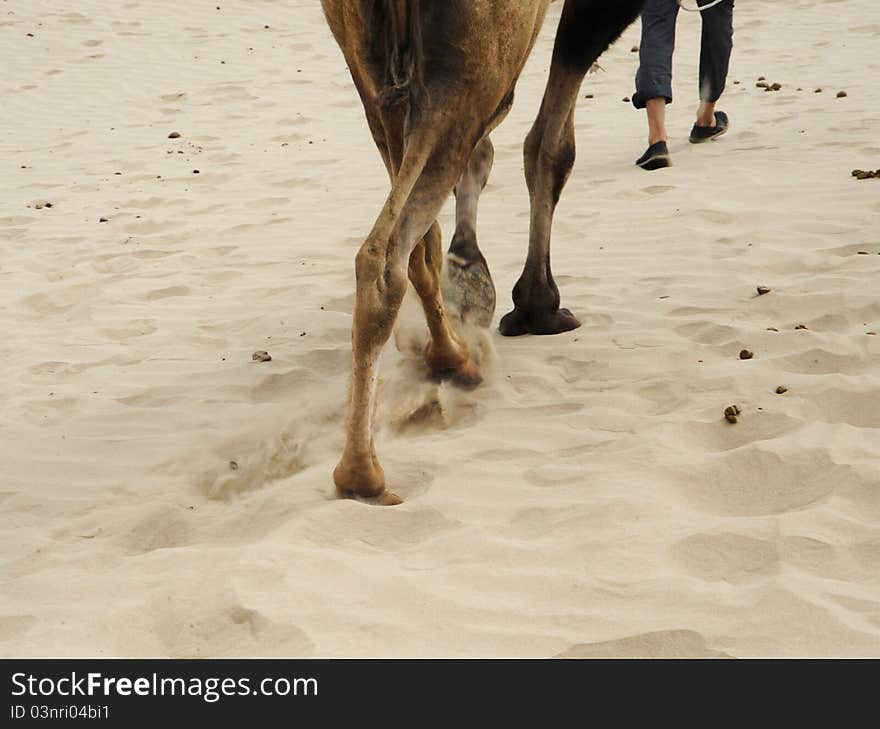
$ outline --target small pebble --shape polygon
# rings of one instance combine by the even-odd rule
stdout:
[[[738,420],[737,416],[741,413],[741,409],[737,405],[732,405],[725,408],[724,412],[724,416],[727,421],[732,424],[736,424]]]
[[[635,53],[638,52],[639,52],[640,48],[638,45],[635,45],[631,47],[631,52]]]
[[[231,460],[230,462],[229,460],[229,468],[232,470],[238,470],[239,466],[239,465],[235,460]]]
[[[773,91],[779,91],[782,87],[781,83],[775,82],[769,88]]]
[[[757,81],[762,81],[766,80],[766,77],[762,75],[757,78]]]
[[[767,89],[769,88],[768,84],[764,81],[760,81],[756,83],[756,88],[762,88]]]
[[[181,136],[179,132],[173,131],[168,135],[169,140],[170,139],[175,139],[180,137]]]
[[[795,330],[807,330],[808,328],[806,325],[802,324],[798,324],[797,326],[796,324]]]
[[[775,389],[776,394],[783,394],[788,391],[788,388],[782,385],[780,385]]]
[[[104,217],[100,217],[102,218],[99,218],[99,223],[103,223],[108,222],[108,219]]]
[[[265,351],[255,351],[252,355],[252,360],[258,362],[267,362],[272,360],[271,356]]]
[[[847,92],[843,90],[840,90],[836,95],[837,98],[843,98],[847,96]]]
[[[759,286],[758,285],[757,290],[758,295],[764,295],[770,292],[771,290],[772,289],[766,286]]]
[[[816,88],[814,91],[814,93],[820,93],[822,92],[822,88]]]
[[[744,360],[752,359],[754,356],[753,352],[746,349],[742,349],[739,354],[739,359]]]
[[[773,327],[769,327],[765,330],[770,331],[777,332],[779,331],[778,328]]]
[[[627,103],[631,101],[630,97],[626,96],[622,99],[623,102],[627,102]]]
[[[52,208],[53,206],[54,205],[50,202],[46,202],[44,205],[44,207],[48,208]]]
[[[200,174],[200,170],[198,169],[193,169],[193,174]]]

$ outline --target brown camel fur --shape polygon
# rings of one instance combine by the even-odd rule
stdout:
[[[409,279],[421,300],[431,338],[424,355],[431,372],[464,386],[475,386],[482,379],[463,340],[452,330],[441,291],[442,248],[437,216],[448,195],[456,194],[456,228],[448,256],[452,300],[475,321],[488,326],[495,306],[495,294],[486,263],[476,243],[477,200],[492,168],[493,150],[488,134],[504,119],[512,103],[515,84],[536,40],[550,0],[322,0],[328,24],[344,55],[364,107],[366,118],[391,180],[391,190],[382,211],[356,256],[356,295],[352,338],[353,354],[346,446],[333,475],[338,493],[392,506],[401,499],[386,489],[384,474],[375,452],[372,430],[380,354],[390,335]],[[553,211],[575,160],[573,113],[578,92],[585,72],[638,14],[643,0],[566,0],[557,34],[548,82],[540,111],[524,145],[526,179],[531,199],[530,238],[524,270],[513,290],[514,309],[501,319],[502,335],[552,334],[580,326],[569,310],[559,308],[559,294],[551,272],[549,248]]]

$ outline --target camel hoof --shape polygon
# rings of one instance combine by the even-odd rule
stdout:
[[[383,506],[395,506],[403,503],[403,499],[398,495],[388,491],[386,491],[375,499],[375,504]]]
[[[466,390],[473,389],[480,385],[483,380],[482,376],[476,364],[469,357],[463,364],[457,367],[439,368],[432,370],[431,379],[438,382],[443,381],[449,381],[456,386]]]
[[[504,336],[520,336],[525,334],[542,335],[549,335],[562,333],[576,329],[581,326],[579,320],[567,309],[560,309],[527,311],[523,309],[516,308],[501,318],[499,326],[500,333]]]
[[[462,322],[471,323],[483,328],[488,328],[491,324],[496,305],[496,291],[486,261],[480,255],[480,260],[470,261],[452,253],[447,253],[447,274],[444,279],[443,294],[445,302],[459,312]]]
[[[355,500],[365,504],[385,506],[395,506],[403,503],[404,500],[396,494],[384,489],[381,492],[373,493],[337,487],[337,494],[339,498]]]

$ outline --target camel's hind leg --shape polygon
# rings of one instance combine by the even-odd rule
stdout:
[[[441,290],[442,251],[440,227],[435,221],[423,238],[414,248],[409,261],[409,278],[421,300],[431,338],[425,350],[425,359],[433,375],[442,378],[449,378],[457,384],[466,387],[475,386],[481,382],[480,373],[470,357],[467,346],[451,327],[446,311]]]
[[[340,495],[372,498],[383,504],[401,503],[399,497],[386,491],[384,474],[375,454],[372,423],[376,398],[379,356],[391,333],[406,289],[408,272],[413,271],[412,252],[424,235],[435,242],[431,248],[432,261],[440,257],[439,235],[433,236],[429,230],[466,164],[478,133],[473,131],[469,147],[466,134],[457,129],[458,141],[452,141],[453,130],[444,127],[442,118],[421,124],[422,133],[410,133],[404,157],[387,201],[373,229],[356,256],[356,295],[352,339],[353,353],[351,386],[345,450],[334,472],[334,481]],[[441,342],[447,333],[452,335],[440,305],[440,318],[434,320],[436,341]],[[441,363],[474,379],[478,378],[477,372],[460,359]],[[414,267],[421,272],[417,256]],[[422,277],[416,275],[422,289]],[[466,359],[466,347],[460,350]]]
[[[539,114],[524,144],[525,172],[531,203],[530,238],[527,258],[523,272],[513,289],[514,309],[503,317],[499,327],[502,334],[508,336],[527,334],[555,334],[576,328],[581,325],[569,310],[560,308],[559,292],[552,275],[550,261],[550,235],[554,210],[573,166],[575,157],[574,108],[583,77],[596,59],[638,15],[643,0],[622,0],[612,3],[601,0],[566,0],[556,38],[549,78]]]

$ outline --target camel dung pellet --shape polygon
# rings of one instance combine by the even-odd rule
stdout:
[[[775,82],[769,88],[774,91],[779,91],[782,87],[781,83]]]
[[[732,405],[725,408],[724,412],[724,416],[726,420],[730,423],[735,424],[738,420],[737,416],[741,413],[741,409],[737,405]]]

